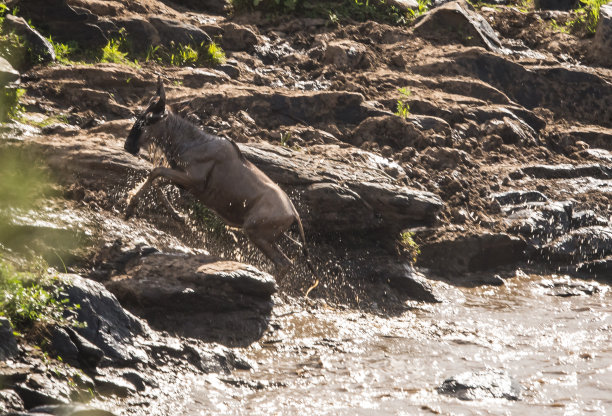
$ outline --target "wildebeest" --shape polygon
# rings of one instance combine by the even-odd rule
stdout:
[[[145,111],[138,116],[124,144],[124,149],[135,156],[143,146],[154,144],[162,151],[170,167],[157,167],[152,170],[143,186],[130,200],[126,211],[127,217],[131,215],[140,196],[157,178],[165,178],[174,184],[189,191],[200,201],[219,215],[226,224],[243,229],[252,243],[257,247],[284,273],[292,263],[278,247],[276,241],[296,221],[303,242],[302,247],[310,269],[315,274],[309,260],[302,223],[294,206],[286,193],[265,174],[245,158],[236,143],[231,140],[206,133],[190,122],[166,109],[166,99],[164,87],[160,77],[156,94],[150,101]]]

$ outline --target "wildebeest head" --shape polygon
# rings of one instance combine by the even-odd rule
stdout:
[[[147,127],[152,125],[163,119],[167,114],[165,106],[165,91],[161,77],[159,77],[156,95],[152,97],[146,110],[138,116],[125,142],[124,147],[125,150],[134,155],[138,153],[141,147],[147,145],[150,138],[145,133],[143,136],[143,132]]]

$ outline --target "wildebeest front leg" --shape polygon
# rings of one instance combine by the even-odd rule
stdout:
[[[183,172],[164,167],[157,167],[152,170],[147,179],[140,188],[130,199],[126,211],[126,219],[130,218],[133,214],[135,208],[139,200],[146,191],[156,179],[162,177],[167,179],[174,184],[188,189],[193,183],[189,176]]]
[[[177,211],[172,204],[160,186],[155,187],[156,193],[159,201],[164,205],[171,216],[175,221],[183,223],[185,222],[184,220]]]

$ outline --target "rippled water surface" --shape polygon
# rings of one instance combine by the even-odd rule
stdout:
[[[257,364],[254,371],[237,372],[223,380],[212,378],[204,380],[192,390],[192,403],[184,414],[267,415],[285,415],[306,414],[316,415],[513,414],[571,415],[612,413],[612,337],[611,296],[606,286],[554,276],[522,276],[506,281],[506,286],[468,289],[448,289],[448,300],[444,303],[417,307],[396,316],[384,317],[347,310],[339,310],[319,305],[311,309],[294,306],[281,306],[276,309],[270,332],[258,343],[245,350],[244,354]],[[485,369],[503,369],[522,386],[521,400],[494,399],[463,401],[436,393],[436,389],[447,378],[465,372]]]

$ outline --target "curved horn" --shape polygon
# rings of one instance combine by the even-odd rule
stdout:
[[[157,91],[156,95],[159,96],[164,105],[165,105],[165,101],[166,97],[162,79],[161,76],[158,76],[158,80]]]

